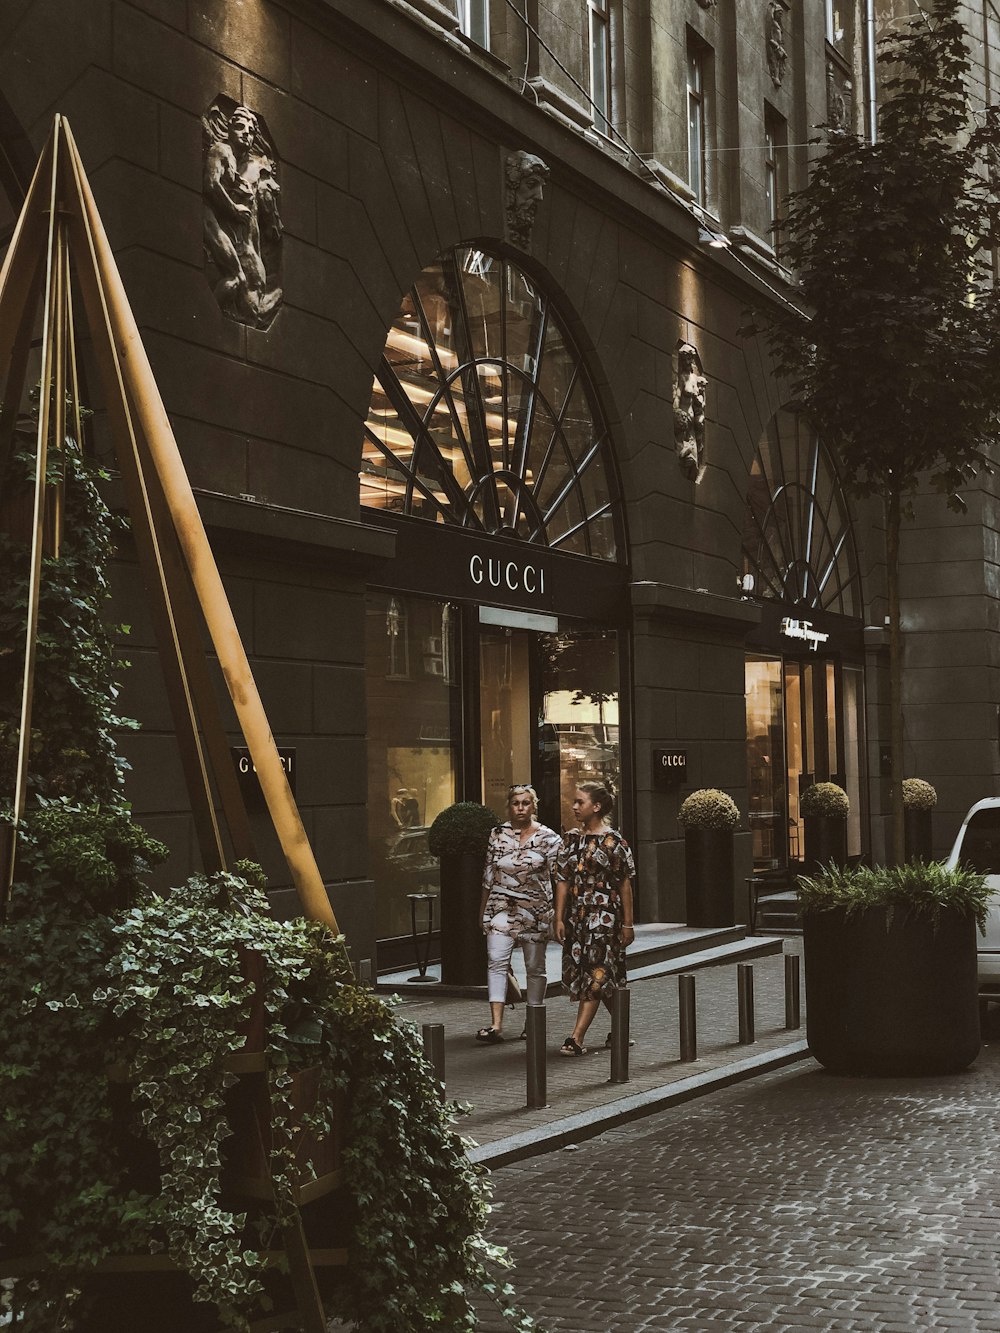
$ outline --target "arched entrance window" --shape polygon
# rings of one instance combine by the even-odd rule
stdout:
[[[761,597],[849,616],[861,615],[858,566],[847,502],[832,459],[815,432],[800,415],[783,410],[774,416],[758,445],[751,471],[743,545],[744,591]]]
[[[510,784],[532,782],[539,794],[540,818],[554,827],[570,826],[576,783],[596,778],[620,789],[628,741],[620,725],[623,637],[627,629],[627,545],[611,437],[593,381],[556,303],[539,280],[504,255],[466,244],[445,254],[419,274],[388,330],[365,424],[358,490],[368,523],[393,530],[396,556],[378,569],[368,594],[366,650],[369,872],[375,883],[380,962],[409,966],[412,894],[436,888],[437,863],[427,850],[427,829],[439,811],[455,799],[481,800],[503,818]]]
[[[463,246],[425,268],[406,297],[389,332],[382,361],[374,381],[360,473],[361,503],[391,513],[415,516],[603,560],[620,559],[619,498],[608,435],[587,371],[551,301],[522,269],[505,257]]]
[[[832,457],[804,417],[784,409],[774,416],[758,443],[749,479],[743,538],[742,594],[762,603],[762,625],[749,637],[746,670],[749,806],[756,869],[795,870],[805,858],[804,826],[800,811],[800,795],[811,783],[831,780],[846,788],[851,804],[848,832],[848,853],[858,855],[865,849],[862,594],[854,535],[848,503]]]

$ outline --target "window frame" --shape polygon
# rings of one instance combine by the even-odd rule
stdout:
[[[701,209],[710,209],[712,173],[709,161],[712,131],[712,67],[713,51],[694,30],[688,29],[686,51],[685,105],[687,125],[687,160],[688,182],[695,202]]]
[[[611,136],[613,121],[612,47],[613,33],[613,0],[588,0],[588,62],[590,82],[591,114],[595,130],[606,138]],[[598,62],[596,58],[597,33],[601,33],[601,87],[597,84]]]
[[[460,30],[464,36],[485,50],[490,51],[490,0],[458,0],[458,13]]]
[[[768,239],[776,258],[780,259],[782,247],[780,226],[784,215],[784,203],[788,194],[788,132],[786,119],[766,102],[764,113],[764,191],[768,222]]]

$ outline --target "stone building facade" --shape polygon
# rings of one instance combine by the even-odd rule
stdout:
[[[620,820],[637,849],[640,918],[681,922],[687,914],[678,803],[698,786],[727,789],[745,814],[737,839],[741,875],[800,856],[798,795],[809,781],[835,776],[853,798],[852,853],[880,852],[883,841],[883,543],[878,513],[843,498],[834,457],[790,411],[762,340],[743,333],[747,312],[795,295],[770,228],[786,190],[803,183],[819,124],[866,126],[867,15],[863,3],[785,5],[782,0],[75,0],[11,0],[0,15],[0,141],[8,223],[56,110],[73,126],[280,745],[293,754],[296,794],[337,911],[360,956],[396,957],[409,930],[407,895],[434,882],[425,829],[443,803],[465,797],[502,806],[507,781],[536,781],[546,822],[567,824],[573,784],[608,777],[620,788]],[[995,487],[983,485],[961,521],[928,498],[907,538],[907,770],[939,785],[938,846],[944,849],[970,799],[999,789]],[[115,576],[116,614],[132,626],[125,704],[144,726],[127,744],[136,812],[175,849],[166,876],[180,877],[196,855],[139,578],[125,548]],[[262,856],[279,894],[284,874],[261,826]]]

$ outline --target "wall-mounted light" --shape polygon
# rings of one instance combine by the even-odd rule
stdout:
[[[698,235],[698,244],[703,247],[719,249],[728,249],[731,243],[728,237],[720,233],[714,233],[703,226],[699,224]]]

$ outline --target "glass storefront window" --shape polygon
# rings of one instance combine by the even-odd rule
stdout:
[[[746,686],[749,805],[748,822],[751,830],[754,865],[758,868],[776,868],[784,863],[786,855],[785,847],[786,795],[783,731],[782,665],[780,658],[751,659],[746,662]]]
[[[427,830],[435,815],[456,799],[458,782],[459,692],[451,667],[455,659],[454,617],[446,603],[399,594],[372,592],[366,603],[366,658],[368,722],[368,799],[370,872],[376,882],[377,926],[379,938],[406,935],[410,929],[408,893],[438,890],[438,860],[428,852]]]

